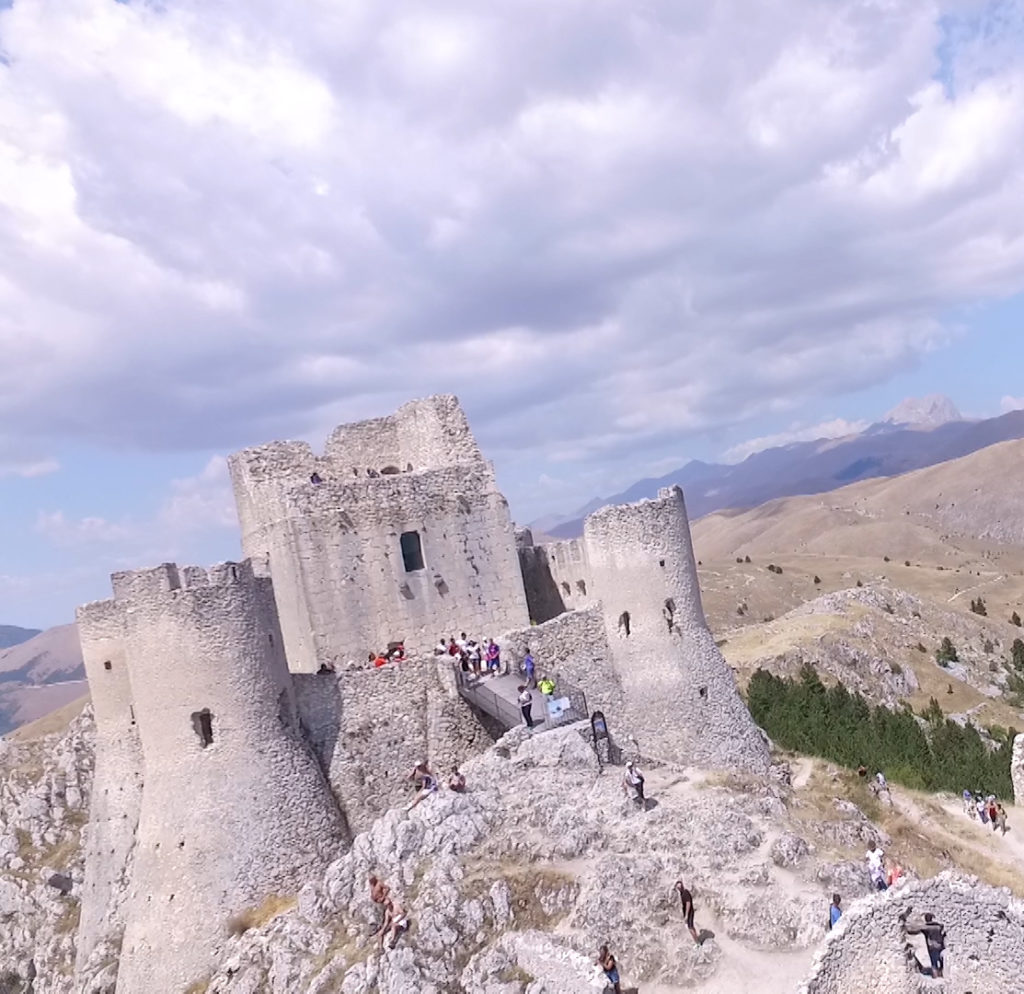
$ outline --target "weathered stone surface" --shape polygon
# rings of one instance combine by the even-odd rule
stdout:
[[[1024,807],[1024,734],[1019,734],[1015,739],[1013,745],[1011,771],[1014,793],[1015,804],[1020,807]]]

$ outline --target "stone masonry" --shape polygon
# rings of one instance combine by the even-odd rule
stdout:
[[[543,671],[584,689],[589,707],[604,710],[616,737],[651,758],[761,773],[769,766],[768,744],[748,713],[704,620],[683,494],[673,487],[651,500],[591,514],[582,540],[534,547],[529,530],[514,531],[506,503],[454,397],[440,396],[406,404],[393,415],[335,429],[321,456],[303,442],[278,442],[239,452],[230,462],[246,560],[205,568],[164,566],[113,575],[113,599],[83,606],[77,615],[97,722],[96,788],[92,802],[77,970],[84,976],[120,948],[117,994],[178,994],[202,982],[235,917],[270,898],[290,897],[361,829],[409,796],[408,771],[424,758],[442,774],[489,744],[488,724],[459,697],[449,659],[429,655],[438,638],[465,632],[499,638],[506,666],[518,666],[529,645]],[[366,665],[367,654],[404,640],[410,658],[379,669]]]
[[[1024,904],[1006,889],[994,889],[975,879],[948,872],[924,881],[904,884],[851,904],[819,952],[810,978],[802,986],[799,994],[916,994],[926,991],[940,991],[944,994],[975,994],[998,991],[1021,991],[1024,987]],[[919,927],[925,913],[931,913],[946,929],[945,970],[941,982],[922,976],[907,952],[908,944],[917,961],[926,967],[930,964],[922,937],[906,935],[904,926]]]
[[[248,561],[201,569],[170,566],[113,575],[114,600],[86,606],[79,616],[93,623],[84,636],[90,662],[90,683],[97,714],[107,726],[130,715],[123,737],[130,742],[137,728],[141,749],[143,783],[132,865],[126,869],[123,837],[109,828],[115,799],[96,789],[89,840],[107,838],[113,851],[102,851],[90,843],[88,877],[96,892],[83,895],[83,922],[95,922],[110,914],[112,879],[128,877],[117,994],[178,994],[203,977],[228,931],[230,918],[272,896],[294,893],[311,872],[320,869],[348,843],[348,830],[315,758],[302,738],[269,580],[255,575]],[[98,743],[97,767],[119,756],[107,748],[109,735]],[[105,641],[95,638],[100,615],[111,620]],[[126,765],[117,772],[132,786],[140,771]],[[132,794],[128,790],[120,802],[128,819]],[[124,618],[119,639],[114,618]]]
[[[305,442],[277,442],[239,452],[229,459],[246,556],[268,556],[289,663],[294,672],[315,672],[321,663],[337,664],[362,659],[393,641],[404,641],[408,650],[429,650],[441,636],[465,630],[480,633],[525,626],[528,618],[515,538],[507,503],[497,488],[492,467],[482,456],[455,397],[441,396],[407,404],[392,416],[337,428],[330,438],[323,456],[316,456]]]

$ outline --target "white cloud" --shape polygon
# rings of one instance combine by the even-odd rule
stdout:
[[[16,476],[24,478],[32,478],[52,474],[60,469],[59,463],[56,459],[49,458],[29,461],[9,462],[0,462],[0,477],[9,476]]]
[[[841,438],[864,431],[869,425],[866,420],[850,421],[841,418],[837,418],[809,426],[794,425],[787,431],[752,439],[734,446],[721,455],[722,461],[729,463],[736,463],[742,461],[752,454],[774,447],[784,446],[792,443]]]
[[[226,459],[222,456],[213,456],[197,475],[172,481],[172,493],[159,510],[157,520],[159,528],[177,536],[202,531],[213,528],[238,528],[235,504]]]
[[[69,517],[61,510],[50,512],[40,511],[37,516],[34,529],[56,546],[106,545],[120,543],[135,536],[135,528],[128,522],[113,522],[97,516]]]
[[[1024,410],[1024,397],[1016,397],[1008,395],[1001,399],[1000,407],[1001,413],[1007,413],[1018,410]]]
[[[714,2],[697,6],[657,0],[635,8],[608,0],[445,1],[425,15],[421,4],[310,1],[301,14],[270,0],[128,4],[107,0],[19,0],[0,15],[0,252],[9,262],[0,281],[0,422],[21,425],[38,452],[55,441],[207,450],[325,429],[331,421],[382,412],[409,396],[450,389],[463,396],[488,452],[521,473],[509,489],[527,491],[544,462],[563,461],[567,480],[614,460],[622,476],[679,448],[679,438],[879,382],[951,338],[942,318],[962,303],[1024,290],[1024,171],[1024,48],[1007,3],[962,17],[960,0]],[[191,518],[227,525],[223,494],[212,479],[175,489],[157,524],[184,529]],[[937,51],[954,27],[957,42],[943,67]],[[1002,38],[987,64],[979,39]]]

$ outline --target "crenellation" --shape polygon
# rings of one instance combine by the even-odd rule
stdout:
[[[163,563],[158,566],[144,569],[116,572],[110,577],[115,600],[123,601],[144,599],[151,596],[159,596],[181,588],[181,580],[176,563]]]

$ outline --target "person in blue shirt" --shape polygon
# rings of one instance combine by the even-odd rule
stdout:
[[[535,669],[535,661],[528,646],[525,651],[524,664],[524,669],[527,680],[527,686],[532,688],[536,686]]]
[[[832,903],[830,908],[829,925],[830,931],[836,924],[842,915],[842,910],[840,906],[841,902],[841,897],[837,892],[832,897]]]

